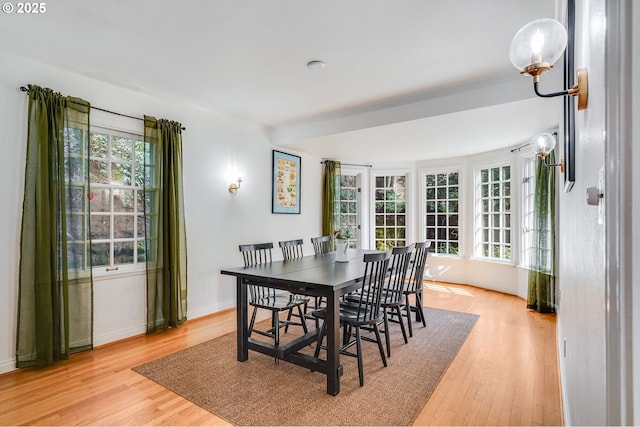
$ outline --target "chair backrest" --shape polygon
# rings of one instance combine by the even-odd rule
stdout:
[[[415,243],[415,247],[413,264],[410,273],[408,282],[407,291],[412,292],[416,292],[421,290],[428,253],[428,249],[431,245],[431,241],[420,242]]]
[[[243,257],[245,267],[250,267],[272,262],[272,253],[273,243],[271,242],[266,243],[239,245],[239,249]],[[265,287],[252,283],[252,281],[248,279],[243,279],[248,286],[249,292],[249,301],[257,301],[263,298],[267,298],[275,296],[275,289]]]
[[[390,262],[389,275],[385,285],[385,290],[381,301],[386,304],[393,304],[398,303],[402,300],[408,268],[411,260],[411,256],[414,250],[414,245],[409,245],[407,246],[393,247],[391,251],[391,258]]]
[[[239,249],[242,254],[245,267],[259,265],[272,262],[272,251],[273,245],[272,241],[267,243],[250,244],[244,245],[239,245]]]
[[[289,260],[297,258],[303,258],[303,248],[302,250],[303,243],[303,239],[294,239],[296,240],[280,241],[279,244],[280,248],[281,248],[284,260]]]
[[[314,253],[317,255],[328,253],[332,250],[332,236],[328,235],[327,236],[313,237],[311,240],[314,249]]]
[[[359,296],[358,301],[354,303],[354,308],[357,308],[357,321],[370,321],[380,316],[380,305],[382,293],[388,272],[388,267],[391,256],[391,251],[382,252],[368,253],[364,255],[363,260],[365,264],[365,271],[363,277],[363,285],[360,292],[355,295]]]

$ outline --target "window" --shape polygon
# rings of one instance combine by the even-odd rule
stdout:
[[[407,192],[405,175],[397,176],[375,176],[375,214],[375,248],[378,250],[387,250],[395,246],[406,246],[406,222],[407,218],[406,209],[406,194]]]
[[[68,269],[83,270],[89,268],[88,223],[86,215],[86,204],[88,200],[86,194],[86,155],[85,150],[87,134],[84,130],[71,127],[64,127],[65,148],[68,152],[65,168],[65,180],[69,182],[66,198],[66,222]]]
[[[336,228],[346,228],[350,229],[351,237],[348,241],[351,248],[355,248],[358,246],[359,226],[358,201],[359,188],[358,181],[358,175],[349,175],[345,174],[340,176],[339,206],[340,206],[339,220],[339,224]]]
[[[536,173],[536,157],[532,155],[523,159],[523,177],[522,184],[523,188],[522,195],[522,222],[523,226],[522,241],[522,257],[520,261],[521,265],[529,267],[530,265],[533,246],[534,210],[535,179]]]
[[[145,178],[148,186],[152,182],[153,168],[148,168],[146,178],[144,170],[145,158],[148,164],[153,160],[152,154],[140,136],[108,130],[99,130],[90,133],[89,171],[91,191],[90,196],[90,218],[92,261],[94,267],[106,267],[106,271],[115,270],[123,266],[135,269],[139,263],[145,263],[145,241],[144,192]],[[147,196],[154,193],[147,187]]]
[[[459,171],[453,171],[437,173],[426,173],[425,178],[425,238],[433,242],[428,251],[440,254],[459,255]]]
[[[511,260],[511,172],[509,164],[504,164],[485,168],[477,168],[476,185],[476,225],[475,256],[499,260]]]

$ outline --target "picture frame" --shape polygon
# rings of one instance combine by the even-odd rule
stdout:
[[[301,157],[276,150],[272,150],[272,214],[300,214],[301,210]]]
[[[570,192],[574,185],[575,181],[575,97],[571,96],[565,96],[563,102],[563,138],[564,160],[564,192]],[[574,0],[567,0],[567,6],[566,25],[568,38],[564,61],[564,87],[573,87],[575,78],[574,62],[575,10]]]

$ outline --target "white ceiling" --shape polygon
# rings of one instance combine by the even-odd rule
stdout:
[[[535,18],[555,16],[555,0],[191,0],[187,1],[149,0],[59,0],[46,3],[46,13],[38,15],[3,14],[0,18],[0,48],[122,86],[172,98],[263,125],[276,145],[323,157],[366,162],[428,159],[470,154],[522,143],[532,134],[557,125],[560,102],[534,97],[530,79],[520,76],[507,59],[511,38],[520,27]],[[325,61],[326,69],[313,72],[305,66],[311,60]]]

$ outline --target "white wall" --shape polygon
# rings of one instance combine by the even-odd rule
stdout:
[[[0,53],[0,129],[3,154],[0,159],[3,181],[0,208],[0,267],[4,278],[0,284],[0,373],[14,369],[17,293],[18,287],[19,247],[25,156],[27,96],[18,90],[19,86],[32,83],[87,100],[96,106],[139,117],[146,114],[178,121],[187,128],[183,135],[184,183],[188,254],[188,319],[235,306],[235,283],[232,277],[219,275],[220,269],[241,264],[237,244],[271,240],[277,245],[273,255],[280,256],[276,241],[301,237],[305,239],[305,252],[312,253],[310,237],[321,233],[321,171],[320,159],[302,155],[301,215],[271,215],[271,150],[277,147],[271,146],[261,127],[223,116],[183,101],[131,90],[5,53]],[[107,280],[100,278],[95,281],[95,319],[94,336],[96,345],[105,343],[144,332],[145,316],[144,275],[123,276]],[[124,130],[136,131],[137,122],[93,111],[91,119],[103,125],[111,123]],[[243,169],[245,177],[242,187],[234,197],[228,195],[226,174],[229,169]]]
[[[587,110],[576,112],[576,181],[571,192],[565,193],[560,185],[559,193],[560,213],[559,238],[559,268],[560,308],[558,316],[558,343],[562,382],[565,419],[566,425],[606,425],[606,394],[605,343],[606,339],[605,302],[605,222],[598,219],[599,207],[586,205],[586,187],[598,185],[600,171],[604,166],[605,128],[605,37],[604,0],[576,1],[576,47],[575,64],[577,68],[587,67],[589,74],[589,102]],[[562,349],[566,339],[566,355]]]

